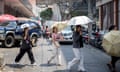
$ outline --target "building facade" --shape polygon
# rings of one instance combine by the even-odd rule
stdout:
[[[4,0],[0,0],[0,15],[4,13]]]
[[[17,17],[33,17],[34,15],[32,11],[32,7],[28,0],[0,0],[0,14],[9,14],[13,15]]]
[[[109,25],[116,25],[119,30],[120,28],[120,0],[96,0],[96,5],[99,9],[99,21],[101,30],[109,30],[107,29],[111,26]]]

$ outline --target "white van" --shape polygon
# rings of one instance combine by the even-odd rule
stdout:
[[[71,28],[71,26],[69,26],[67,27],[60,32],[62,34],[63,38],[63,40],[58,41],[60,42],[72,42],[72,38],[73,32]]]

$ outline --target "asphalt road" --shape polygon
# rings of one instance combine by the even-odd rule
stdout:
[[[86,67],[87,72],[110,72],[110,71],[106,64],[109,62],[110,62],[111,59],[110,56],[109,56],[105,53],[93,47],[88,45],[87,47],[85,44],[85,48],[82,49],[84,53],[85,65],[85,69]],[[67,63],[73,59],[74,57],[74,55],[72,49],[72,45],[61,45],[61,47],[64,57],[65,55],[66,63]],[[116,65],[117,67],[116,68],[118,72],[120,72],[120,61],[118,61]],[[76,65],[72,67],[73,72],[77,70],[77,65]]]
[[[17,55],[19,50],[18,51],[19,47],[9,48],[0,48],[0,53],[4,53],[6,58],[6,60],[5,58],[7,64],[6,66],[6,70],[2,72],[10,72],[8,71],[13,72],[49,72],[47,71],[52,72],[66,72],[65,69],[66,71],[65,67],[66,67],[68,62],[72,60],[74,57],[74,55],[72,49],[72,44],[63,45],[62,43],[61,48],[63,55],[62,59],[63,57],[65,61],[66,66],[65,64],[63,67],[54,66],[56,65],[50,66],[46,66],[47,61],[50,56],[51,54],[52,56],[51,52],[52,50],[50,49],[54,47],[50,46],[48,46],[45,41],[46,40],[40,40],[37,47],[33,48],[34,56],[35,54],[36,62],[41,66],[35,67],[30,67],[29,65],[25,65],[30,63],[27,56],[25,54],[25,57],[21,60],[21,64],[23,64],[23,65],[17,68],[14,68],[12,64],[13,64],[15,56]],[[84,45],[86,46],[82,49],[84,53],[85,63],[85,67],[87,71],[88,72],[110,72],[110,71],[106,64],[109,62],[110,62],[110,56],[109,56],[105,53],[89,45]],[[120,62],[118,61],[116,65],[118,67],[116,68],[118,72],[120,72]],[[72,71],[75,72],[76,72],[77,68],[77,65],[76,65],[72,67]]]

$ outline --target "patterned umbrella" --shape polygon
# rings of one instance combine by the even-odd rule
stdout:
[[[0,16],[0,22],[12,20],[17,20],[17,18],[15,16],[7,14],[4,14]]]
[[[61,31],[68,26],[67,23],[67,21],[63,21],[61,22],[56,22],[52,25],[51,25],[50,29],[52,30],[53,27],[57,27],[59,32]]]
[[[105,50],[109,55],[114,56],[120,57],[120,31],[112,31],[106,34],[105,35],[103,39],[102,45]]]

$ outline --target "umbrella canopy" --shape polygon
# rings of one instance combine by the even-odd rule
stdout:
[[[114,56],[120,57],[120,31],[112,31],[106,34],[105,35],[103,39],[102,45],[105,50],[109,55]]]
[[[62,21],[64,22],[56,22],[52,25],[51,25],[50,29],[52,30],[53,27],[57,27],[59,32],[68,26],[67,23],[67,21]]]
[[[91,19],[86,16],[79,16],[71,18],[69,22],[68,21],[68,25],[82,25],[87,24],[93,22]]]
[[[0,16],[0,22],[11,20],[17,20],[17,18],[15,16],[7,14],[4,14]]]

